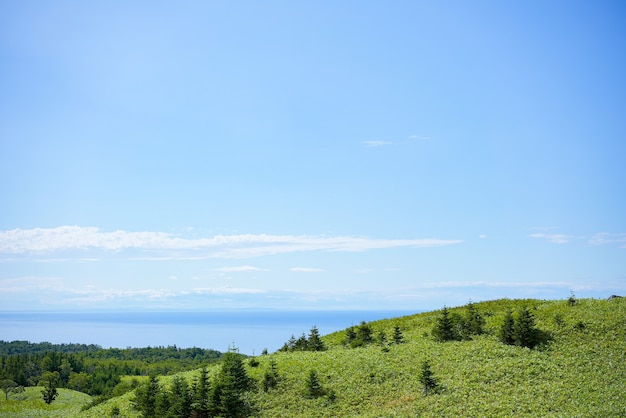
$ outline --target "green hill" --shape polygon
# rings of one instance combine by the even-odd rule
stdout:
[[[258,384],[258,388],[248,393],[248,399],[259,417],[370,417],[543,416],[575,416],[608,417],[626,416],[626,298],[609,300],[546,301],[536,300],[500,300],[473,304],[485,321],[485,333],[463,341],[436,342],[431,332],[442,311],[436,311],[368,323],[376,337],[382,330],[390,341],[396,326],[402,331],[404,343],[380,345],[377,341],[359,348],[349,348],[345,345],[346,331],[326,335],[322,339],[328,350],[319,352],[305,351],[281,352],[255,357],[259,364],[253,367],[247,362],[246,371]],[[537,327],[547,339],[533,349],[503,344],[497,337],[507,309],[517,312],[524,306],[529,308]],[[82,412],[68,412],[66,416],[109,418],[115,406],[124,417],[141,416],[130,406],[131,392]],[[420,380],[423,364],[427,359],[439,386],[439,391],[425,395]],[[267,391],[262,390],[263,375],[270,369],[270,362],[274,362],[279,376],[278,385]],[[323,395],[316,397],[308,396],[306,383],[313,369],[316,373]],[[449,308],[450,316],[465,315],[466,307]],[[184,372],[184,376],[190,383],[198,372]],[[210,365],[209,374],[215,376],[220,365]],[[167,387],[170,377],[161,377],[160,383]]]

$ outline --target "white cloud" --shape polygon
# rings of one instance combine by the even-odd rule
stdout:
[[[295,272],[310,272],[308,273],[317,272],[323,272],[326,270],[318,268],[298,267],[293,267],[295,268],[291,268],[290,271]]]
[[[529,234],[529,237],[541,239],[544,239],[552,243],[561,244],[569,243],[571,239],[576,238],[570,235],[560,234],[551,234],[539,233]]]
[[[219,235],[208,238],[188,238],[162,232],[132,232],[124,231],[104,232],[94,227],[63,226],[55,228],[16,229],[7,231],[0,231],[0,253],[11,254],[49,255],[45,259],[50,259],[50,252],[81,251],[81,255],[89,252],[89,258],[94,260],[93,251],[100,251],[109,254],[114,254],[124,251],[129,252],[136,259],[171,260],[194,260],[210,258],[243,258],[284,253],[307,251],[340,251],[351,252],[400,247],[433,247],[460,243],[460,240],[429,239],[379,239],[362,237],[291,235],[245,234],[235,235]]]
[[[223,267],[214,269],[214,271],[225,272],[250,272],[263,271],[267,271],[267,270],[256,267],[250,266],[233,266],[231,267]]]
[[[377,147],[389,145],[393,144],[393,142],[389,141],[371,140],[369,141],[362,141],[362,144],[368,147]]]
[[[616,244],[620,244],[620,248],[626,248],[626,233],[609,233],[604,232],[600,233],[597,233],[587,242],[591,245],[599,245]]]

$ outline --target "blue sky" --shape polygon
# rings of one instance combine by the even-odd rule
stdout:
[[[2,310],[183,309],[205,310],[239,308],[317,309],[431,309],[496,298],[533,298],[601,297],[626,293],[626,29],[626,7],[620,1],[438,2],[404,1],[133,2],[27,1],[0,3],[0,304]]]

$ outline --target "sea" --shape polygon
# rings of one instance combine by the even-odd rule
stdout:
[[[259,355],[265,350],[271,353],[281,348],[292,335],[297,338],[303,334],[308,335],[312,327],[316,326],[322,335],[345,329],[362,321],[368,322],[414,314],[419,311],[376,310],[310,311],[292,311],[267,310],[263,311],[173,312],[92,312],[88,313],[68,312],[0,312],[0,341],[26,340],[33,343],[48,342],[56,344],[67,343],[96,344],[104,348],[112,348],[174,346],[181,348],[197,347],[225,352],[236,348],[240,353],[248,355]]]

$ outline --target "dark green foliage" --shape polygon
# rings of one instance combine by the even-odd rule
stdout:
[[[215,412],[226,417],[241,417],[246,416],[251,409],[244,398],[244,394],[248,391],[252,389],[253,381],[247,374],[244,367],[242,356],[234,348],[225,354],[222,365],[215,382],[214,386],[212,399]]]
[[[436,323],[432,331],[432,335],[434,336],[436,341],[443,342],[447,341],[460,340],[461,338],[455,323],[451,317],[449,310],[445,306],[441,313],[440,317],[437,318]]]
[[[429,392],[433,392],[437,390],[438,386],[438,382],[434,377],[432,370],[431,372],[430,364],[428,360],[427,360],[422,363],[422,366],[420,375],[419,380],[423,387],[424,394],[427,396]]]
[[[576,305],[577,301],[577,300],[573,292],[571,292],[570,296],[567,301],[569,306],[573,306]]]
[[[55,371],[56,372],[48,372],[43,373],[39,384],[44,387],[41,392],[43,396],[43,399],[46,404],[51,404],[55,400],[58,395],[57,387],[59,380],[59,373]]]
[[[191,408],[195,417],[200,418],[208,418],[210,410],[209,399],[211,388],[210,382],[208,376],[208,372],[206,368],[202,368],[197,379],[194,380],[191,390],[191,397],[192,401]]]
[[[514,337],[516,345],[525,347],[532,348],[539,343],[539,335],[535,325],[534,319],[530,311],[527,307],[523,307],[519,313],[514,325]]]
[[[304,333],[297,339],[292,335],[288,342],[284,344],[279,351],[289,352],[294,351],[322,351],[327,350],[320,336],[318,328],[315,326],[313,326],[310,331],[308,338]]]
[[[168,395],[169,399],[169,407],[165,415],[166,417],[177,418],[185,418],[190,417],[192,400],[191,395],[187,381],[183,378],[179,376],[174,376],[171,385],[170,391]]]
[[[327,350],[320,336],[318,328],[315,326],[313,326],[310,331],[307,343],[307,351],[322,351]]]
[[[359,326],[357,330],[357,338],[361,341],[364,346],[373,342],[373,331],[371,327],[364,321],[362,321]]]
[[[471,301],[466,307],[466,317],[463,324],[463,339],[471,339],[471,335],[480,335],[484,333],[485,320],[480,314],[477,310],[474,304]]]
[[[386,335],[384,331],[380,331],[377,336],[378,344],[379,344],[384,347],[385,346],[387,345],[387,339]]]
[[[0,341],[0,346],[3,352],[13,353],[0,357],[0,376],[14,381],[21,386],[35,386],[45,372],[57,372],[59,376],[57,387],[74,389],[94,396],[94,404],[104,401],[114,395],[113,391],[117,388],[121,381],[121,376],[130,375],[169,374],[173,372],[196,368],[202,363],[216,362],[221,353],[214,350],[207,350],[198,348],[180,349],[175,346],[119,349],[110,349],[104,350],[94,345],[65,344],[55,345],[49,343],[33,344],[21,341],[16,341],[9,343]],[[42,354],[41,348],[53,349]]]
[[[396,325],[395,327],[394,325],[393,342],[396,344],[400,344],[404,342],[404,338],[401,330],[399,326]]]
[[[266,393],[271,389],[275,388],[278,385],[279,377],[275,360],[272,358],[270,361],[270,369],[264,373],[263,382],[263,389]]]
[[[374,342],[373,330],[370,325],[365,322],[366,321],[361,321],[360,325],[356,327],[351,327],[346,330],[346,343],[349,347],[354,348],[364,346],[370,344]]]
[[[133,402],[135,408],[141,412],[145,418],[155,417],[157,410],[157,401],[161,392],[161,388],[155,375],[151,375],[148,381],[137,388]]]
[[[324,391],[320,382],[316,371],[311,369],[307,377],[305,383],[305,389],[307,397],[312,398],[316,398],[324,395]]]
[[[499,332],[499,337],[500,341],[506,344],[519,346],[533,348],[542,342],[548,341],[550,337],[536,328],[533,316],[528,307],[522,307],[515,318],[511,310],[507,310],[505,317]]]
[[[504,320],[500,329],[499,334],[499,338],[501,342],[511,345],[515,343],[514,329],[515,323],[512,311],[508,309],[505,314]]]
[[[346,343],[348,346],[352,346],[353,342],[356,341],[357,337],[357,335],[354,329],[354,327],[350,327],[345,331],[346,339]]]

